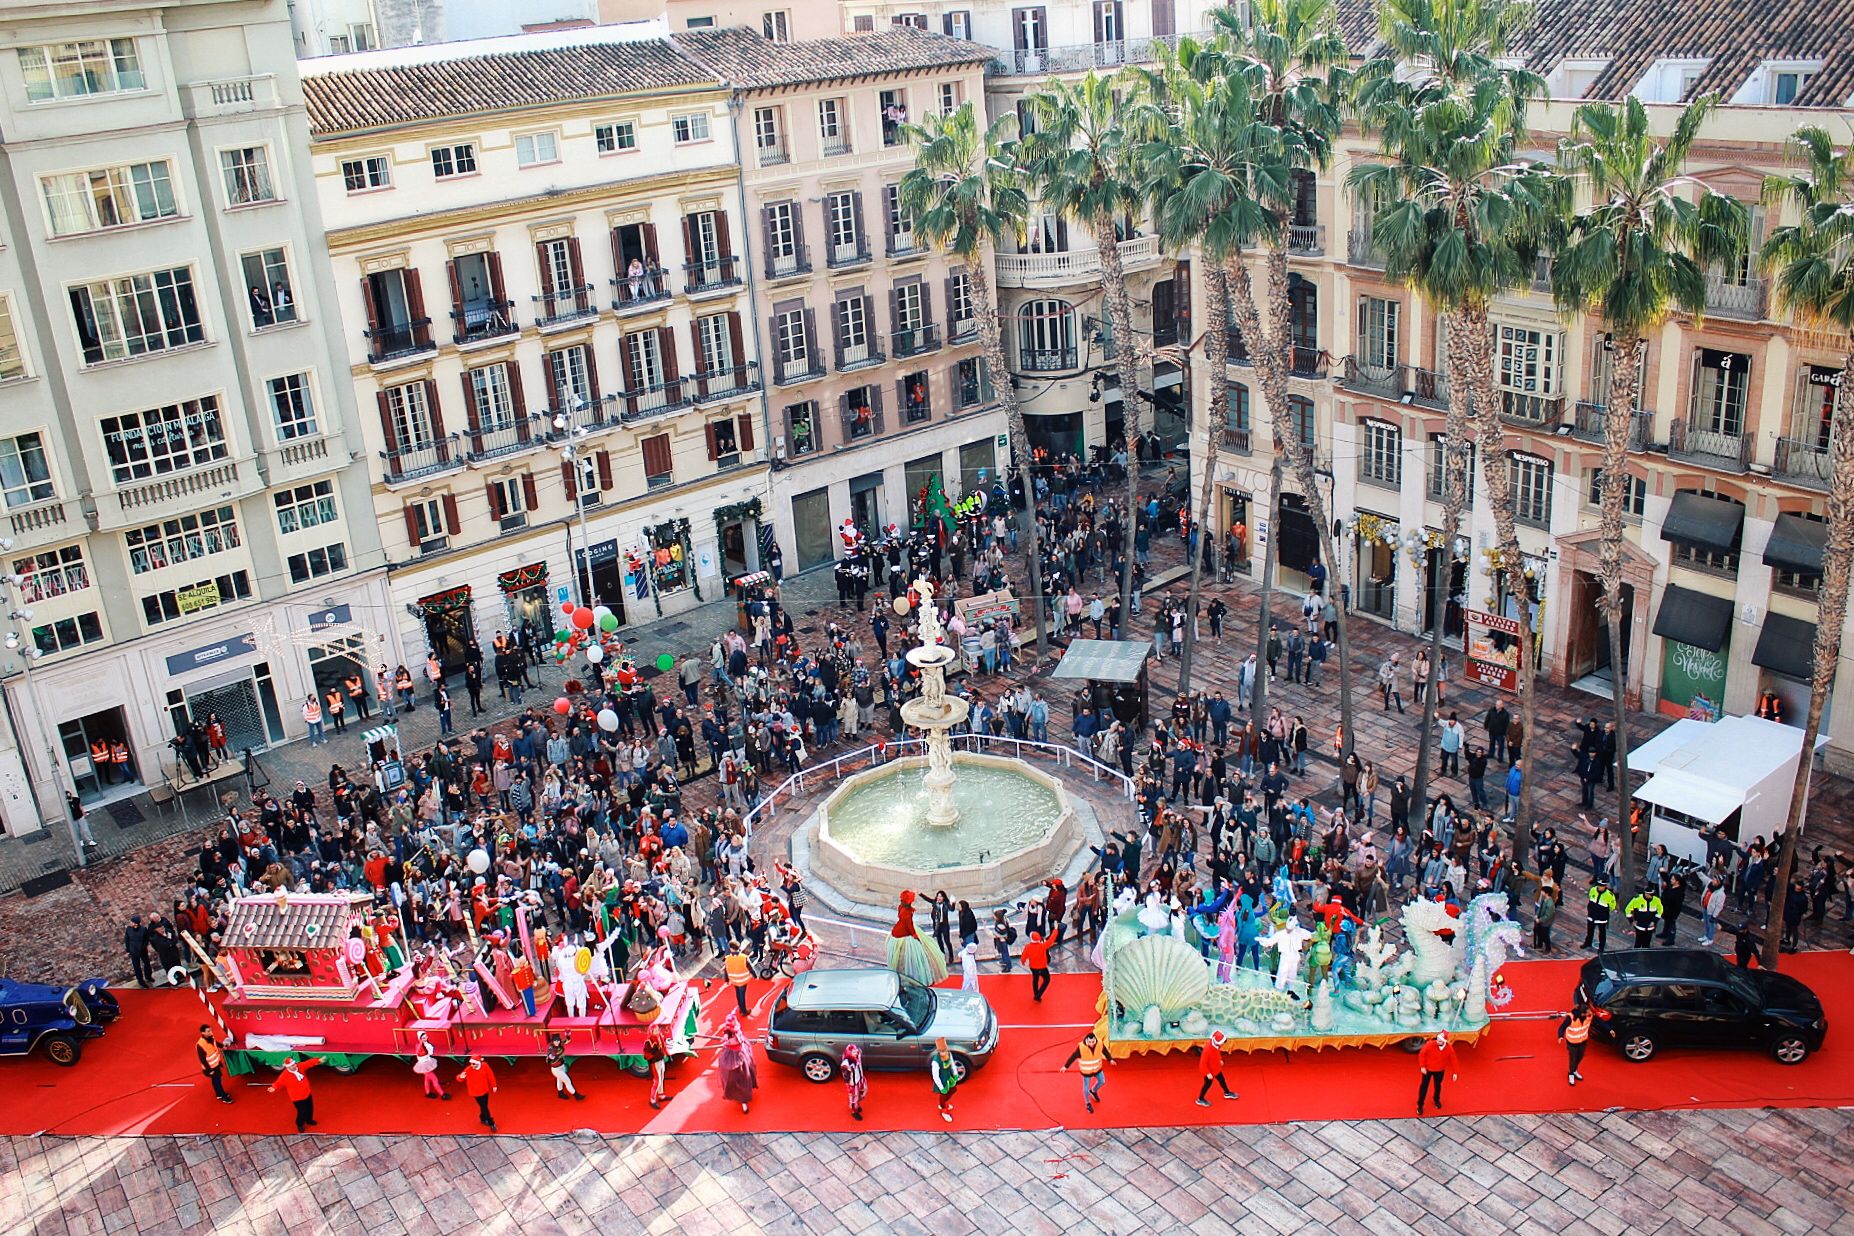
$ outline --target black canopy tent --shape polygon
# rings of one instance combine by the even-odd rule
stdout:
[[[1136,731],[1144,728],[1147,721],[1147,660],[1152,646],[1144,641],[1078,639],[1071,642],[1051,675],[1052,679],[1078,681],[1077,698],[1098,713],[1108,712]]]

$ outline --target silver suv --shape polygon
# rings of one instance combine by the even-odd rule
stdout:
[[[946,1038],[960,1076],[984,1064],[998,1045],[999,1027],[994,1012],[980,994],[928,987],[883,967],[807,971],[797,976],[779,1000],[770,1018],[766,1047],[769,1060],[798,1066],[808,1080],[822,1084],[835,1077],[844,1047],[853,1042],[861,1047],[865,1068],[875,1070],[924,1070],[938,1038]]]

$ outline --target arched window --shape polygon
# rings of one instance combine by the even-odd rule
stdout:
[[[1020,369],[1027,372],[1072,370],[1077,367],[1074,313],[1071,305],[1061,300],[1047,299],[1027,302],[1019,312]]]

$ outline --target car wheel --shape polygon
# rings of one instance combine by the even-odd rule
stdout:
[[[1810,1053],[1806,1042],[1798,1035],[1791,1033],[1784,1033],[1774,1038],[1770,1045],[1771,1055],[1780,1063],[1791,1065],[1802,1063]]]
[[[641,1078],[649,1078],[651,1070],[649,1061],[640,1055],[632,1058],[622,1067],[632,1075]]]
[[[955,1053],[952,1056],[954,1074],[958,1082],[963,1083],[967,1078],[972,1069],[972,1065],[966,1056]]]
[[[43,1041],[43,1047],[48,1058],[58,1065],[68,1067],[76,1065],[79,1061],[82,1049],[80,1041],[73,1036],[62,1034],[54,1034],[46,1037]]]
[[[800,1070],[807,1080],[820,1084],[827,1083],[835,1077],[838,1065],[831,1057],[823,1053],[813,1052],[803,1056],[800,1061]]]
[[[1633,1032],[1621,1037],[1621,1051],[1625,1058],[1631,1062],[1640,1063],[1650,1060],[1656,1053],[1658,1045],[1650,1035],[1642,1032]]]

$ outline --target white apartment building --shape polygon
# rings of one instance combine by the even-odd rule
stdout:
[[[381,49],[490,38],[536,31],[592,25],[601,20],[597,0],[329,0],[290,0],[291,19],[298,57],[304,59]]]
[[[0,728],[0,817],[11,834],[62,818],[64,788],[93,802],[163,778],[176,725],[214,712],[229,725],[233,747],[261,747],[303,731],[300,700],[359,660],[400,659],[396,644],[374,637],[387,613],[382,556],[362,474],[347,466],[361,444],[306,150],[306,128],[285,3],[167,0],[138,5],[34,4],[0,19],[0,462],[4,488],[4,571],[21,577],[27,642],[40,651],[28,682],[16,652],[0,654],[9,724]],[[90,758],[95,743],[127,745],[131,761],[108,776]]]

